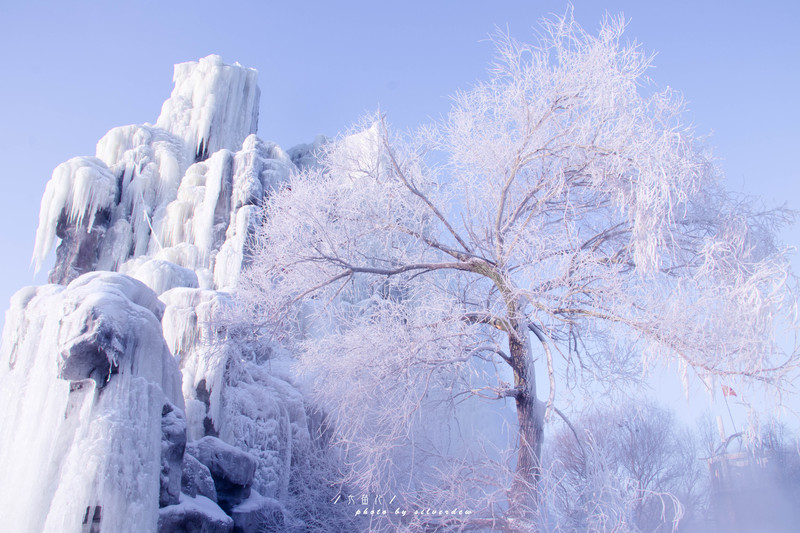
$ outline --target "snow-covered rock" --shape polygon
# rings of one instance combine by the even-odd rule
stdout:
[[[233,303],[227,293],[198,289],[177,288],[160,295],[166,306],[162,322],[166,340],[181,365],[189,440],[198,439],[207,435],[216,436],[254,455],[258,462],[253,485],[263,495],[280,499],[287,497],[291,466],[296,453],[307,445],[311,439],[303,397],[291,381],[290,373],[280,354],[268,346],[236,339],[213,319]]]
[[[193,533],[232,533],[234,525],[232,518],[223,512],[216,503],[200,495],[193,498],[181,493],[179,503],[162,508],[158,511],[158,533],[176,533],[180,532]]]
[[[228,511],[234,506],[242,502],[250,496],[251,487],[257,464],[256,459],[251,455],[210,435],[199,440],[189,443],[186,448],[186,453],[194,457],[202,464],[207,467],[214,481],[218,503],[224,510]]]
[[[300,169],[315,168],[319,166],[319,161],[318,154],[325,146],[329,142],[328,138],[322,135],[318,135],[311,144],[299,144],[289,149],[288,152],[292,162]]]
[[[298,453],[306,448],[311,439],[302,395],[287,379],[283,379],[276,370],[280,365],[279,361],[273,361],[272,373],[265,366],[248,365],[239,372],[229,372],[221,397],[222,402],[218,425],[220,438],[237,446],[247,449],[258,460],[253,487],[265,496],[281,499],[287,499],[292,466],[298,462]]]
[[[181,491],[185,494],[194,497],[199,494],[215,502],[218,500],[214,482],[209,469],[190,454],[184,454],[183,459],[182,472]]]
[[[231,513],[234,523],[234,533],[247,533],[255,531],[289,531],[291,524],[286,509],[280,502],[272,498],[263,497],[256,491],[252,491],[249,498],[232,509]]]
[[[216,289],[233,289],[246,256],[246,244],[260,220],[257,209],[264,196],[284,182],[296,167],[278,145],[259,140],[255,135],[258,112],[257,72],[238,65],[224,65],[217,55],[175,66],[175,90],[165,103],[156,125],[131,125],[112,129],[97,144],[96,157],[77,157],[59,166],[54,172],[42,200],[33,260],[39,265],[49,253],[57,237],[61,240],[50,282],[66,283],[83,273],[94,270],[119,270],[141,279],[159,294],[170,288],[183,286]],[[193,275],[178,268],[194,271]]]
[[[257,128],[260,91],[257,85],[257,71],[238,65],[225,65],[219,55],[210,55],[199,60],[175,65],[173,78],[175,86],[171,96],[163,105],[156,126],[181,137],[189,149],[193,160],[201,161],[211,154],[223,149],[234,150],[238,149],[247,135],[255,133]]]
[[[143,256],[124,263],[119,270],[144,283],[159,295],[175,287],[182,287],[197,288],[199,284],[197,274],[192,270],[163,259]]]
[[[67,226],[72,226],[83,229],[85,233],[91,234],[97,213],[110,208],[114,203],[117,190],[116,179],[104,162],[96,157],[75,157],[57,167],[47,185],[41,202],[39,227],[37,231],[34,257],[41,259],[50,251],[55,237],[64,238]],[[78,263],[83,273],[94,268],[94,260]]]

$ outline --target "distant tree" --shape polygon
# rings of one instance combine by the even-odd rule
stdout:
[[[711,452],[708,458],[711,484],[709,494],[709,521],[704,530],[721,532],[768,531],[772,532],[795,531],[800,517],[800,443],[784,424],[772,417],[753,413],[745,431],[728,436],[723,442],[714,437],[709,419],[704,437]]]
[[[395,134],[382,117],[367,121],[361,132],[328,144],[319,155],[319,165],[301,172],[267,202],[265,218],[239,295],[257,331],[279,333],[293,345],[321,403],[330,413],[335,439],[351,462],[351,481],[376,488],[393,482],[390,455],[412,440],[424,404],[453,405],[470,395],[513,401],[516,415],[514,453],[509,478],[492,480],[507,494],[507,505],[494,507],[493,528],[525,529],[536,516],[544,426],[565,391],[584,384],[596,393],[598,383],[628,376],[634,362],[676,362],[683,372],[707,379],[722,375],[733,384],[738,378],[779,386],[798,364],[794,354],[783,352],[775,341],[776,326],[782,322],[794,328],[794,281],[777,231],[793,217],[786,209],[764,210],[750,200],[726,192],[713,162],[682,119],[683,104],[675,92],[650,89],[645,74],[651,61],[635,43],[624,43],[622,19],[605,19],[597,36],[586,33],[569,15],[544,21],[537,45],[527,45],[505,37],[496,39],[497,55],[487,80],[455,95],[452,110],[443,121],[408,135]],[[535,371],[545,372],[550,390],[537,390]]]
[[[752,458],[752,463],[760,469],[761,476],[773,484],[783,497],[791,501],[792,508],[796,510],[800,501],[800,439],[785,424],[774,418],[770,418],[760,425],[759,432],[747,443],[749,453]],[[800,511],[794,513],[793,520],[800,518]]]
[[[706,464],[701,460],[697,437],[688,430],[679,426],[670,412],[653,404],[629,402],[616,408],[596,409],[576,420],[572,427],[558,431],[548,446],[550,453],[547,487],[561,531],[641,531],[646,532],[673,531],[684,516],[696,516],[703,512],[703,499],[708,489]]]

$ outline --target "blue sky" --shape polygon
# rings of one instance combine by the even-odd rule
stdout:
[[[448,95],[482,77],[493,53],[487,36],[500,26],[521,40],[532,40],[536,21],[550,13],[563,13],[568,5],[562,1],[410,1],[402,2],[359,1],[207,2],[24,2],[0,4],[0,181],[0,234],[4,258],[0,265],[0,308],[22,285],[45,282],[43,273],[34,280],[29,264],[41,195],[54,167],[72,156],[93,154],[96,141],[111,127],[133,123],[154,122],[171,90],[172,64],[215,53],[258,70],[262,92],[259,137],[280,143],[284,148],[312,140],[317,133],[333,136],[379,105],[395,126],[412,127],[448,111]],[[682,92],[689,103],[688,118],[700,133],[712,133],[709,141],[727,174],[730,188],[763,196],[768,204],[784,201],[800,209],[800,166],[795,161],[800,144],[800,40],[796,28],[800,20],[800,3],[786,0],[759,4],[734,0],[709,2],[674,0],[668,2],[642,1],[574,1],[575,16],[589,31],[597,28],[604,13],[624,13],[630,21],[627,35],[657,54],[651,76],[660,87],[668,85]],[[785,234],[787,245],[800,245],[800,231],[793,229]]]

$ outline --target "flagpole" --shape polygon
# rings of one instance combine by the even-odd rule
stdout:
[[[728,396],[723,390],[723,396],[732,424],[734,430],[734,434],[738,432],[729,405],[727,398]]]

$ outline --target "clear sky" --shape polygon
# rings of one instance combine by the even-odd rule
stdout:
[[[171,90],[172,65],[214,53],[258,70],[262,93],[259,136],[287,147],[312,140],[317,133],[333,136],[379,105],[395,126],[412,127],[448,111],[448,95],[482,77],[493,53],[486,37],[500,26],[521,40],[532,40],[536,21],[550,13],[564,13],[565,1],[407,0],[403,2],[367,1],[292,1],[214,2],[173,0],[156,2],[0,2],[0,181],[0,242],[4,256],[0,265],[0,307],[6,309],[9,297],[23,285],[44,282],[44,272],[35,279],[29,266],[41,195],[54,167],[75,155],[94,155],[95,143],[113,126],[154,121]],[[651,76],[657,84],[681,90],[690,105],[689,119],[700,133],[711,133],[710,141],[733,189],[763,196],[768,204],[783,202],[800,209],[800,166],[795,158],[800,148],[800,32],[800,1],[780,0],[755,4],[738,0],[712,1],[574,1],[575,16],[587,30],[596,30],[604,13],[624,13],[630,22],[627,35],[657,54]],[[785,234],[787,245],[800,245],[800,231],[796,228]]]

